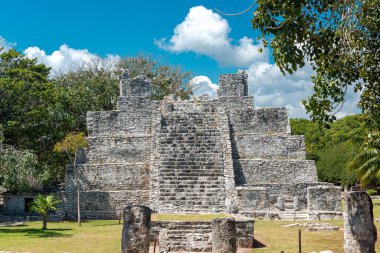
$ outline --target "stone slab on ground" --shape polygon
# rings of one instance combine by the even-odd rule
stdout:
[[[23,225],[26,223],[22,222],[0,222],[0,227],[11,227],[16,226]],[[1,250],[0,253],[2,253]]]
[[[296,223],[284,225],[283,227],[294,227],[305,228],[305,231],[336,231],[343,230],[339,227],[331,225],[333,224],[327,223],[311,223],[307,222],[309,223]]]
[[[237,253],[250,253],[252,252],[252,248],[238,248],[237,251]],[[185,253],[183,252],[190,253],[200,253],[198,252],[181,251],[170,251],[170,253]],[[149,253],[154,253],[154,248],[152,245],[149,250]],[[18,253],[16,252],[0,252],[1,253]],[[156,249],[156,253],[158,253],[159,252],[158,247],[157,245]],[[325,252],[328,253],[334,253],[332,252]]]

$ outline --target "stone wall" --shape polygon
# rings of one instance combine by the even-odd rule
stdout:
[[[87,138],[90,148],[85,155],[85,163],[97,164],[112,163],[136,163],[146,161],[149,159],[150,153],[150,136],[143,134],[133,134],[131,135],[119,135],[99,137],[100,136],[90,137]]]
[[[87,112],[87,130],[89,136],[106,136],[125,135],[123,134],[129,135],[132,133],[146,133],[150,132],[151,124],[151,120],[150,113],[152,112],[148,111],[120,111],[98,112]]]
[[[131,112],[135,111],[144,112],[148,112],[149,114],[149,109],[155,106],[156,101],[152,101],[150,97],[119,97],[118,99],[117,106],[118,110],[125,111],[131,111]]]
[[[244,187],[238,186],[237,188],[239,208],[243,213],[257,210],[286,211],[315,211],[320,207],[319,211],[341,211],[341,206],[340,191],[339,187],[335,187],[327,183],[313,182],[315,183],[288,183],[274,184],[276,183],[258,184]],[[329,202],[329,205],[321,206],[314,205],[317,196],[326,196]],[[316,189],[320,189],[322,191],[318,194]],[[279,202],[283,202],[282,206],[279,206]],[[253,208],[255,205],[256,202],[257,208]]]
[[[307,188],[307,193],[308,211],[340,211],[342,206],[341,205],[341,191],[340,187],[336,187],[328,185],[320,185],[316,186]]]
[[[228,113],[228,115],[233,114],[240,111],[245,109],[249,109],[253,107],[253,104],[254,98],[250,96],[246,96],[248,97],[220,97],[215,100],[212,100],[212,104],[216,110],[220,111],[224,111]]]
[[[152,95],[152,87],[149,79],[145,76],[140,75],[134,78],[128,78],[128,76],[125,76],[121,77],[120,82],[120,97],[134,96],[147,97],[151,97]]]
[[[241,97],[248,96],[248,85],[247,81],[248,75],[245,73],[240,73],[238,74],[230,74],[220,75],[219,78],[219,90],[218,95],[221,97]]]
[[[2,212],[7,213],[18,214],[22,214],[27,212],[26,199],[33,200],[36,194],[26,193],[13,194],[11,193],[3,193],[3,208]]]
[[[253,159],[257,158],[272,159],[305,159],[306,152],[305,151],[305,144],[303,136],[298,136],[279,134],[266,134],[248,133],[243,134],[232,134],[233,159]]]
[[[239,187],[237,192],[238,202],[238,207],[239,211],[244,212],[249,212],[255,210],[269,210],[270,208],[270,198],[269,189],[266,187]]]
[[[234,133],[264,133],[268,134],[277,133],[289,133],[289,127],[288,114],[287,109],[283,108],[265,108],[255,109],[251,108],[247,110],[236,111],[233,113],[229,113],[229,118],[231,130]]]
[[[111,164],[83,165],[78,168],[78,174],[81,190],[81,207],[84,219],[90,219],[95,217],[110,218],[115,218],[118,211],[123,209],[127,203],[130,204],[149,205],[149,164],[140,163],[128,164]],[[66,205],[66,211],[71,218],[76,216],[76,189],[74,170],[70,167],[66,168],[65,183],[66,199],[70,200]]]
[[[290,183],[317,182],[317,176],[314,161],[308,160],[282,160],[260,159],[234,159],[235,179],[237,185],[251,185],[261,183]]]

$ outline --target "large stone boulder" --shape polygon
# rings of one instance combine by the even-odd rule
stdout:
[[[212,219],[212,253],[236,253],[237,249],[236,231],[235,220],[232,218],[222,218],[218,219]]]
[[[124,220],[122,234],[121,245],[122,249],[122,253],[149,253],[150,232],[151,210],[149,207],[141,206],[127,206],[124,210]]]
[[[377,239],[377,233],[376,228],[373,221],[373,207],[371,199],[369,195],[365,192],[350,192],[346,194],[345,201],[345,205],[343,217],[344,217],[344,253],[375,253],[375,243]]]

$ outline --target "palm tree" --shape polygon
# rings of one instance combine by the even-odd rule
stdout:
[[[357,177],[360,181],[362,188],[366,187],[372,180],[376,178],[380,178],[380,132],[374,132],[376,133],[369,134],[366,142],[365,143],[363,151],[359,153],[349,165],[349,169],[353,170],[357,170]]]
[[[54,194],[44,195],[39,194],[34,200],[31,205],[31,210],[37,213],[42,215],[43,219],[43,224],[42,229],[47,229],[47,216],[49,211],[52,210],[57,210],[57,204],[61,202],[58,200]]]

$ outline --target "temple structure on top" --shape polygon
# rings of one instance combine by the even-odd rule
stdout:
[[[122,76],[120,83],[120,96],[118,100],[118,110],[112,111],[88,112],[87,121],[89,147],[80,158],[78,171],[81,190],[81,209],[85,219],[111,219],[128,204],[145,205],[160,213],[236,213],[251,217],[275,219],[326,219],[339,217],[341,213],[340,189],[328,183],[318,182],[314,161],[305,160],[305,145],[303,136],[291,135],[287,110],[283,108],[265,108],[255,109],[253,105],[253,97],[248,96],[247,74],[242,73],[221,75],[219,81],[219,97],[213,100],[201,97],[183,101],[170,96],[161,101],[152,100],[152,87],[148,78],[141,76],[131,79]],[[73,218],[76,214],[76,186],[73,168],[68,167],[66,172],[64,201],[66,215]]]

